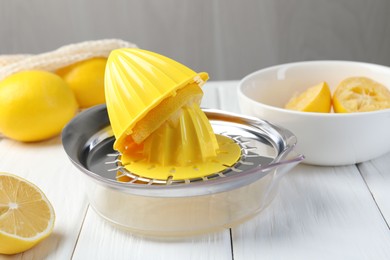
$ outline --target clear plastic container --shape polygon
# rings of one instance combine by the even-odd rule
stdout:
[[[103,105],[92,108],[81,113],[70,122],[64,130],[62,138],[64,148],[70,159],[80,170],[86,181],[86,190],[91,206],[104,218],[115,224],[138,234],[156,237],[171,237],[186,236],[216,231],[233,226],[244,221],[262,211],[272,200],[276,194],[279,181],[290,169],[303,160],[303,156],[295,153],[294,148],[297,139],[291,132],[255,118],[250,118],[214,110],[204,110],[215,132],[228,136],[238,143],[242,148],[242,155],[239,161],[232,168],[201,178],[166,183],[162,180],[148,180],[136,179],[129,183],[123,183],[116,180],[116,153],[112,147],[115,140],[109,124],[106,107]]]

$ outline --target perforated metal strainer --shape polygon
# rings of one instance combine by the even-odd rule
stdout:
[[[278,182],[283,175],[302,160],[304,156],[294,153],[296,138],[291,132],[255,118],[248,118],[216,110],[203,110],[210,121],[215,133],[230,138],[241,147],[241,156],[237,162],[222,171],[213,173],[197,178],[184,178],[180,180],[149,178],[126,170],[121,161],[121,154],[113,150],[114,137],[110,125],[105,105],[101,105],[82,112],[71,121],[64,129],[62,139],[64,148],[70,159],[81,171],[86,178],[87,193],[91,206],[102,216],[112,222],[139,234],[154,236],[182,236],[213,231],[239,223],[259,212],[271,201],[275,193]]]

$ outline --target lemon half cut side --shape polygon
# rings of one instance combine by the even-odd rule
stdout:
[[[15,254],[23,252],[33,247],[51,234],[54,226],[55,218],[54,209],[42,191],[38,187],[26,180],[15,175],[4,173],[0,173],[0,254]]]
[[[342,113],[365,112],[379,110],[383,109],[390,108],[390,91],[383,85],[369,78],[365,77],[351,77],[342,81],[337,87],[334,93],[333,98],[334,111],[337,113]]]

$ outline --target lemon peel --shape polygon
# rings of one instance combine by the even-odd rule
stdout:
[[[105,67],[107,62],[107,58],[93,58],[78,62],[66,67],[60,69],[55,72],[64,79],[68,84],[74,93],[80,108],[88,108],[92,106],[105,103],[104,82]]]
[[[326,82],[322,82],[318,84],[309,88],[303,92],[298,95],[293,97],[289,100],[285,106],[286,109],[299,111],[306,112],[310,112],[329,113],[331,109],[332,101],[330,88]]]
[[[26,71],[13,74],[0,82],[0,132],[7,137],[20,141],[29,142],[44,140],[55,136],[59,134],[64,126],[70,121],[77,111],[78,107],[76,100],[69,86],[57,75],[53,73],[45,71]]]

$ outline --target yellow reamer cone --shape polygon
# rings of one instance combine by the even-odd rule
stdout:
[[[206,116],[199,106],[203,93],[201,87],[208,78],[206,73],[197,73],[175,61],[156,53],[140,49],[119,49],[112,52],[108,59],[105,78],[106,103],[111,125],[116,139],[113,147],[121,153],[121,162],[128,171],[137,175],[153,179],[167,179],[178,180],[202,177],[221,171],[232,165],[241,157],[241,147],[229,138],[222,136],[216,136]]]
[[[177,116],[174,116],[154,132],[144,141],[143,145],[137,147],[126,153],[122,154],[121,159],[122,163],[128,171],[147,178],[164,180],[169,178],[173,180],[179,180],[203,177],[222,171],[231,166],[240,158],[241,152],[241,148],[230,138],[220,135],[215,135],[206,116],[197,104],[189,104],[180,109]]]
[[[112,51],[107,62],[105,76],[105,92],[107,108],[111,124],[116,140],[113,148],[120,150],[124,145],[125,140],[140,143],[152,132],[158,128],[173,113],[190,99],[194,98],[192,91],[182,91],[180,98],[171,98],[177,95],[180,90],[186,86],[193,84],[199,86],[203,85],[208,78],[207,73],[197,73],[183,65],[173,60],[159,54],[145,50],[134,48],[126,48]],[[148,125],[147,131],[145,126],[141,129],[136,125],[139,121],[141,125]],[[161,105],[163,108],[156,108]],[[200,100],[201,96],[196,97]],[[129,136],[133,137],[129,140]]]

